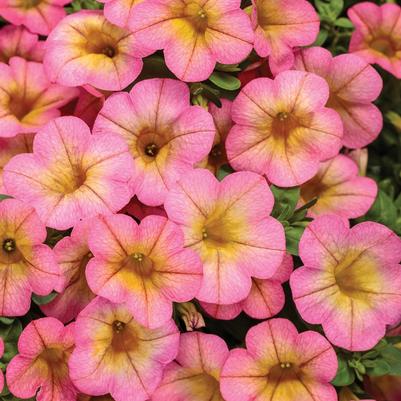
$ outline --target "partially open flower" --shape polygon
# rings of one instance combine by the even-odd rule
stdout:
[[[349,228],[348,220],[334,215],[326,215],[316,218],[306,229],[299,243],[299,253],[304,265],[293,272],[290,283],[296,307],[303,319],[312,324],[322,324],[326,336],[335,345],[351,351],[359,351],[371,349],[385,334],[386,326],[399,322],[401,318],[401,269],[399,263],[401,256],[401,239],[384,225],[372,222],[364,222]]]
[[[0,62],[0,137],[12,137],[21,133],[36,133],[44,124],[60,115],[60,107],[66,104],[79,93],[76,88],[66,88],[56,84],[51,84],[44,72],[42,64],[34,62],[29,62],[19,57],[12,57],[9,62],[9,66]]]
[[[225,342],[219,336],[197,332],[195,333],[185,333],[180,336],[180,342],[179,351],[176,359],[167,366],[164,372],[163,380],[155,392],[152,396],[152,401],[217,401],[224,401],[220,391],[219,383],[221,370],[229,354],[228,348]]]
[[[313,331],[298,333],[294,324],[285,319],[272,319],[259,324],[251,328],[246,335],[246,349],[235,349],[231,351],[221,373],[221,391],[226,401],[263,401],[267,400],[288,401],[300,400],[305,401],[337,401],[338,397],[334,388],[329,382],[335,377],[337,369],[337,357],[333,348],[323,336]]]
[[[376,63],[396,77],[401,79],[401,7],[396,4],[387,3],[379,6],[371,2],[360,2],[348,9],[348,16],[355,26],[355,30],[352,35],[349,47],[349,51],[361,57],[369,63]]]
[[[46,245],[42,244],[46,238],[46,227],[39,219],[33,208],[15,199],[6,199],[0,202],[0,316],[21,316],[28,312],[31,302],[31,292],[41,295],[47,295],[54,289],[60,290],[61,280],[59,269],[52,250]]]
[[[88,84],[100,89],[109,90],[122,90],[135,80],[143,68],[142,58],[146,52],[138,47],[134,36],[128,31],[108,22],[101,11],[84,10],[65,17],[61,22],[51,33],[46,42],[46,52],[44,60],[44,65],[47,73],[51,80],[67,86],[78,86]]]
[[[19,354],[12,359],[8,365],[6,374],[7,384],[12,394],[23,399],[34,397],[39,401],[77,401],[77,392],[69,377],[68,361],[74,344],[74,338],[73,333],[74,325],[65,326],[55,318],[43,318],[30,322],[23,331],[19,338],[18,349]]]
[[[82,393],[98,396],[109,394],[117,401],[143,401],[148,400],[162,379],[164,367],[172,361],[177,354],[179,342],[179,331],[171,319],[163,324],[159,329],[150,330],[140,325],[123,305],[116,305],[98,296],[79,315],[76,322],[75,338],[76,346],[69,361],[70,375],[75,385]]]
[[[81,219],[87,218],[100,214],[111,214],[116,212],[128,203],[132,195],[132,191],[128,185],[133,175],[133,163],[126,144],[122,139],[113,134],[91,135],[89,128],[83,121],[75,117],[60,117],[50,122],[35,136],[32,154],[23,154],[15,156],[5,167],[3,173],[3,181],[8,193],[17,198],[25,201],[34,207],[42,220],[49,227],[61,230],[67,229],[73,226]]]
[[[177,304],[176,309],[178,315],[183,321],[185,325],[187,331],[193,331],[200,328],[205,327],[205,323],[202,315],[197,309],[195,305],[191,302],[181,303]]]

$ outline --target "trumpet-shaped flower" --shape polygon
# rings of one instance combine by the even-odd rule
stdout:
[[[399,322],[401,318],[401,271],[399,263],[401,256],[401,240],[393,232],[383,225],[372,222],[364,222],[356,225],[350,229],[348,221],[336,215],[327,215],[316,218],[306,229],[299,244],[299,254],[305,266],[295,270],[290,279],[291,288],[296,306],[303,319],[312,324],[322,324],[326,336],[335,345],[353,351],[369,350],[385,335],[386,326]]]
[[[77,401],[77,392],[69,377],[68,361],[74,344],[74,325],[65,326],[55,318],[44,318],[31,321],[21,334],[18,343],[18,354],[9,363],[6,373],[7,384],[12,394],[23,399],[36,396],[37,401]]]
[[[181,80],[189,82],[203,81],[210,76],[217,62],[225,64],[234,64],[242,61],[251,53],[254,37],[249,17],[240,7],[240,0],[213,1],[197,0],[184,2],[180,0],[148,0],[137,5],[128,22],[129,27],[143,46],[155,49],[164,49],[165,62],[168,68]]]
[[[259,324],[251,328],[246,335],[246,349],[235,349],[231,351],[221,373],[221,391],[226,401],[262,401],[266,400],[275,401],[338,401],[337,395],[333,386],[329,382],[336,376],[337,366],[337,359],[335,351],[326,339],[321,335],[313,331],[298,333],[296,327],[289,321],[285,319],[272,319]]]
[[[0,62],[4,63],[8,63],[11,57],[18,56],[23,58],[28,61],[41,62],[43,59],[45,42],[39,40],[37,35],[33,34],[23,27],[19,26],[7,25],[0,30]]]
[[[296,52],[295,68],[317,74],[324,78],[329,85],[330,95],[327,106],[337,111],[342,119],[344,131],[343,144],[351,149],[365,146],[374,140],[379,134],[383,125],[383,119],[380,110],[372,103],[379,95],[383,86],[381,78],[377,71],[362,59],[352,54],[342,54],[334,58],[328,50],[318,47],[313,47]]]
[[[128,144],[135,163],[137,173],[135,178],[137,198],[143,203],[150,206],[157,206],[163,204],[168,191],[182,175],[187,173],[210,152],[216,131],[211,115],[200,106],[190,106],[190,93],[186,84],[175,80],[167,79],[151,79],[140,82],[134,86],[130,93],[119,93],[108,98],[95,123],[93,134],[108,132],[114,133],[122,137]]]
[[[9,62],[9,65],[0,63],[0,137],[12,137],[20,133],[35,133],[47,122],[60,115],[59,108],[67,103],[79,93],[76,88],[66,88],[56,84],[51,84],[45,74],[42,64],[34,62],[29,62],[19,57],[12,57]]]
[[[376,63],[396,77],[401,79],[401,6],[389,3],[379,6],[371,2],[361,2],[348,9],[348,16],[355,26],[355,30],[352,35],[349,47],[349,51],[357,55],[365,60],[369,63]]]
[[[230,305],[212,304],[201,302],[202,308],[210,315],[217,319],[226,320],[230,320],[235,318],[243,311],[248,315],[256,319],[266,319],[272,317],[281,311],[285,303],[285,294],[281,284],[288,281],[293,270],[293,261],[291,255],[286,254],[283,259],[282,263],[273,276],[269,279],[260,279],[252,278],[252,286],[249,294],[244,300],[238,303]]]
[[[104,4],[104,14],[107,20],[116,25],[123,28],[127,27],[127,26],[132,14],[135,13],[135,6],[145,0],[98,0]]]
[[[185,175],[169,193],[165,203],[165,207],[168,217],[181,226],[185,236],[185,246],[196,251],[202,259],[204,271],[201,288],[196,298],[204,302],[222,304],[233,304],[246,298],[250,291],[252,283],[251,276],[259,278],[271,278],[280,265],[284,256],[285,244],[283,228],[279,222],[270,216],[274,201],[273,196],[265,179],[257,174],[249,172],[235,173],[225,177],[221,183],[207,169],[197,169]]]
[[[311,45],[315,40],[319,31],[319,17],[311,4],[305,0],[253,0],[253,7],[251,16],[253,25],[255,32],[255,40],[254,47],[259,56],[264,57],[269,56],[269,64],[271,71],[275,74],[291,68],[294,62],[293,48],[300,46],[304,46]]]
[[[181,334],[178,354],[175,360],[166,367],[162,381],[158,388],[152,396],[152,401],[181,401],[185,400],[198,401],[224,401],[220,391],[219,383],[221,370],[229,354],[228,348],[225,342],[219,337],[215,335],[195,332]]]
[[[300,204],[302,205],[317,198],[317,202],[313,206],[308,209],[308,216],[313,217],[324,214],[337,214],[345,218],[356,218],[365,214],[371,207],[377,195],[377,185],[375,181],[369,178],[358,176],[358,167],[353,160],[344,155],[339,155],[334,158],[326,162],[321,163],[318,173],[309,181],[301,185],[301,200]]]
[[[89,247],[95,257],[89,261],[86,273],[89,285],[94,293],[116,303],[124,303],[139,323],[147,327],[153,328],[160,327],[172,317],[172,302],[187,302],[197,295],[200,286],[202,275],[202,265],[196,253],[189,249],[184,249],[184,241],[183,234],[179,227],[164,217],[158,216],[149,216],[144,218],[139,225],[129,216],[121,214],[99,218],[94,224],[89,235]]]
[[[0,0],[0,16],[15,25],[25,25],[31,32],[43,35],[48,35],[61,20],[66,16],[66,12],[63,7],[71,1],[69,0],[25,0],[21,1],[11,0]]]
[[[76,322],[75,338],[76,346],[69,361],[70,375],[76,387],[85,394],[100,396],[108,393],[117,401],[144,401],[149,399],[161,380],[164,368],[174,359],[177,354],[179,343],[179,331],[171,319],[163,324],[160,328],[151,330],[140,325],[123,305],[117,305],[97,296],[79,315]]]
[[[100,214],[111,214],[116,212],[128,203],[132,195],[132,191],[127,184],[131,179],[133,174],[133,167],[132,160],[125,142],[113,134],[91,135],[89,128],[83,121],[75,117],[60,117],[50,122],[35,136],[32,154],[23,154],[15,156],[5,167],[3,173],[3,180],[7,193],[32,205],[44,223],[49,227],[61,230],[67,229],[73,226],[81,219],[87,218]]]
[[[325,80],[315,74],[298,71],[286,71],[281,73],[273,80],[266,78],[255,79],[245,86],[233,103],[232,116],[235,123],[228,136],[226,142],[228,159],[233,168],[239,170],[249,170],[266,175],[269,181],[278,186],[291,186],[303,184],[317,173],[320,162],[335,156],[341,147],[343,130],[340,117],[334,110],[324,107],[329,97],[329,89]]]
[[[59,268],[57,264],[52,250],[46,245],[42,244],[46,238],[46,227],[39,219],[33,208],[13,199],[5,199],[0,204],[0,306],[0,316],[21,316],[28,312],[30,305],[32,292],[41,295],[47,295],[54,289],[59,290],[61,285]]]
[[[87,265],[89,261],[93,256],[90,251],[88,245],[88,235],[93,223],[92,219],[86,219],[76,224],[70,236],[64,237],[58,242],[54,248],[57,263],[59,264],[64,280],[64,284],[61,293],[54,298],[51,302],[41,306],[41,309],[45,315],[54,317],[65,323],[74,319],[90,302],[95,296],[88,286],[85,274]]]
[[[143,68],[142,57],[146,55],[144,49],[139,48],[133,35],[128,31],[112,24],[106,19],[101,11],[85,10],[68,16],[52,31],[46,42],[46,49],[44,64],[46,71],[51,80],[67,86],[77,86],[89,84],[99,89],[110,90],[122,90],[135,80]]]

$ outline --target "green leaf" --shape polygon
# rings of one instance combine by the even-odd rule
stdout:
[[[5,351],[2,357],[3,362],[7,363],[16,355],[17,351],[17,342],[22,331],[22,325],[20,320],[16,319],[13,323],[8,325],[0,324],[0,337],[4,340],[5,346]]]
[[[224,64],[216,63],[216,67],[214,68],[218,71],[225,72],[237,72],[241,71],[241,68],[239,66],[239,64]]]
[[[0,194],[0,201],[3,201],[1,200],[12,198],[11,196],[3,194]]]
[[[285,226],[286,243],[288,252],[293,255],[298,256],[298,252],[299,242],[302,235],[305,229],[305,227],[295,226],[287,226],[286,228]]]
[[[338,368],[337,373],[334,379],[331,383],[336,386],[342,387],[344,386],[348,386],[354,382],[355,380],[355,375],[354,371],[348,364],[346,360],[343,356],[339,355],[338,356]]]
[[[32,300],[35,304],[40,305],[44,305],[50,303],[58,294],[57,292],[53,291],[53,292],[45,296],[40,296],[36,294],[33,293],[32,296]]]
[[[354,27],[352,23],[348,18],[342,17],[340,18],[339,18],[335,21],[334,25],[339,27],[351,29]]]
[[[329,33],[327,30],[323,29],[321,29],[318,35],[316,40],[312,46],[321,46],[324,44],[328,37]]]
[[[332,0],[328,2],[321,0],[315,0],[315,4],[322,19],[331,22],[335,23],[334,22],[340,14],[343,9],[344,5],[344,1],[342,0]]]
[[[375,221],[391,227],[394,222],[396,221],[397,217],[397,210],[391,198],[383,191],[379,189],[378,195],[374,203],[371,208],[366,215],[365,218],[367,220]]]
[[[241,84],[240,80],[234,76],[223,72],[214,72],[209,78],[210,81],[218,87],[229,91],[234,91],[240,88]]]
[[[393,346],[388,346],[381,351],[381,354],[384,360],[390,365],[390,369],[389,374],[393,375],[397,375],[401,376],[401,350]]]
[[[391,366],[390,365],[386,360],[382,359],[377,359],[371,362],[373,362],[373,367],[369,368],[368,368],[367,372],[369,376],[383,376],[389,374],[391,370]]]
[[[16,318],[0,317],[0,323],[3,323],[5,325],[9,325],[13,323],[15,319]]]
[[[216,176],[219,181],[221,181],[228,175],[232,174],[235,171],[231,168],[232,167],[228,165],[224,165],[218,169]]]
[[[280,220],[280,221],[284,221],[291,217],[295,209],[299,199],[300,193],[299,187],[287,188],[282,188],[272,185],[271,187],[275,200],[274,209],[273,207],[272,216]]]
[[[316,204],[318,200],[318,198],[316,197],[299,208],[294,212],[290,220],[292,222],[298,222],[305,219],[307,212],[307,210]]]

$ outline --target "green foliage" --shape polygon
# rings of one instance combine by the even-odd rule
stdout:
[[[53,291],[53,292],[45,296],[40,296],[36,294],[32,294],[32,301],[37,305],[44,305],[50,303],[58,294],[57,292]]]
[[[215,71],[209,78],[210,81],[218,87],[222,89],[230,91],[234,91],[240,88],[241,84],[240,80],[234,76],[224,72],[217,72]]]
[[[95,0],[74,0],[69,6],[65,8],[68,14],[74,13],[84,9],[94,10],[103,9],[103,4],[98,2]]]
[[[2,201],[2,200],[11,198],[13,197],[4,194],[0,194],[0,201]]]

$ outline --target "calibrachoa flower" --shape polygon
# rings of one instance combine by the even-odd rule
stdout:
[[[321,335],[313,331],[298,333],[296,327],[289,321],[285,319],[272,319],[256,325],[249,330],[246,337],[246,349],[235,349],[231,351],[221,373],[221,391],[226,401],[262,401],[266,400],[277,401],[316,401],[338,401],[335,389],[329,382],[335,377],[337,369],[337,358],[334,350],[326,339]]]
[[[0,193],[5,195],[6,191],[3,185],[2,173],[5,165],[11,160],[13,156],[22,153],[28,153],[32,152],[32,146],[33,142],[34,134],[21,134],[11,138],[0,138]]]
[[[54,248],[57,263],[59,264],[64,280],[64,285],[61,293],[54,298],[51,302],[41,306],[41,309],[45,315],[54,317],[65,323],[69,322],[77,316],[90,302],[95,296],[90,289],[87,283],[85,274],[87,264],[92,256],[88,246],[88,233],[91,228],[93,223],[92,219],[86,219],[76,224],[70,236],[64,237],[58,242]]]
[[[233,319],[243,311],[248,315],[257,319],[264,319],[272,317],[281,311],[285,303],[285,294],[281,284],[288,281],[293,270],[293,261],[291,255],[286,254],[283,259],[282,263],[273,276],[269,279],[264,280],[260,279],[252,278],[252,286],[250,292],[246,298],[241,302],[231,305],[210,304],[201,302],[202,308],[210,315],[218,319],[225,320],[229,320]]]
[[[86,274],[89,285],[93,292],[116,303],[124,303],[140,324],[152,328],[160,327],[172,317],[172,302],[188,302],[197,295],[200,286],[202,275],[202,266],[199,258],[194,251],[184,248],[184,241],[183,234],[179,227],[164,217],[158,216],[149,216],[144,218],[139,225],[129,216],[121,214],[99,218],[93,225],[89,234],[89,247],[95,257],[89,261]]]
[[[9,62],[9,65],[0,63],[0,137],[12,137],[20,133],[35,133],[47,122],[60,115],[59,108],[67,103],[79,93],[76,88],[66,88],[56,84],[51,84],[44,72],[42,64],[34,62],[29,62],[19,57],[12,57]]]
[[[68,360],[74,344],[74,325],[65,326],[55,318],[42,318],[30,322],[23,331],[18,340],[18,355],[11,360],[7,368],[6,374],[7,384],[11,393],[17,397],[24,398],[36,397],[37,401],[76,401],[77,392],[69,377]]]
[[[358,176],[358,167],[353,160],[346,156],[340,154],[334,158],[321,164],[317,174],[309,181],[301,185],[301,191],[300,204],[302,205],[316,198],[317,202],[313,206],[308,209],[308,215],[313,218],[318,215],[334,213],[348,219],[360,217],[365,214],[370,208],[375,200],[377,193],[377,184],[373,179]]]
[[[272,194],[265,179],[257,174],[249,172],[234,173],[226,177],[220,183],[207,169],[196,169],[182,177],[176,186],[169,192],[164,206],[169,217],[182,227],[185,237],[185,246],[194,250],[199,254],[203,262],[204,272],[201,288],[197,296],[199,300],[210,303],[233,304],[246,298],[250,291],[252,283],[251,276],[259,278],[271,278],[282,262],[285,249],[285,242],[283,228],[279,222],[270,216],[274,201]]]
[[[335,156],[341,147],[342,137],[342,125],[340,117],[334,110],[324,107],[329,97],[329,89],[325,80],[314,74],[298,71],[286,71],[281,73],[273,80],[266,78],[255,79],[245,86],[234,101],[232,109],[232,117],[235,123],[228,136],[226,142],[228,159],[233,168],[239,170],[250,170],[267,176],[268,180],[274,184],[285,187],[299,185],[311,178],[318,172],[319,162]]]
[[[208,109],[213,118],[216,128],[216,134],[214,140],[212,149],[209,154],[198,166],[206,168],[215,174],[221,166],[228,163],[225,147],[225,141],[229,131],[233,125],[231,117],[231,112],[232,102],[226,99],[221,99],[222,106],[220,108],[212,103],[209,103]]]
[[[207,79],[211,74],[217,62],[224,64],[234,64],[242,61],[251,53],[254,36],[248,15],[240,8],[240,0],[213,1],[197,0],[189,2],[184,2],[180,0],[148,0],[137,5],[128,23],[129,27],[143,46],[155,49],[164,49],[165,62],[168,68],[181,80],[189,82],[195,82]]]
[[[59,22],[61,20],[66,16],[66,10],[62,7],[70,2],[70,0],[24,0],[20,1],[12,0],[0,0],[0,16],[9,21],[14,25],[25,25],[31,32],[43,35],[48,35]]]
[[[181,401],[185,400],[198,401],[224,401],[220,391],[219,385],[220,373],[224,363],[229,355],[229,351],[225,342],[219,337],[215,335],[195,332],[193,333],[185,333],[180,336],[180,342],[179,351],[175,361],[171,362],[165,369],[163,379],[159,387],[152,396],[152,401]]]
[[[143,66],[142,57],[146,55],[145,47],[139,48],[133,35],[128,31],[108,22],[101,11],[85,10],[65,17],[51,33],[46,42],[46,52],[44,60],[44,65],[47,73],[51,80],[67,86],[76,86],[88,84],[100,89],[109,90],[122,90],[135,80],[141,71]]]
[[[39,40],[37,35],[33,34],[23,27],[19,26],[7,25],[0,30],[0,61],[7,64],[12,56],[19,56],[28,61],[32,61],[41,62],[44,54],[44,46],[45,42]]]
[[[76,224],[80,219],[87,218],[100,214],[111,214],[116,212],[129,202],[132,192],[127,183],[131,180],[133,173],[133,167],[132,160],[125,142],[113,134],[91,135],[89,128],[83,121],[75,117],[60,117],[50,122],[35,136],[32,154],[23,154],[15,156],[5,167],[3,173],[3,180],[7,193],[32,205],[42,220],[49,227],[61,230],[69,228]]]
[[[148,400],[153,392],[161,381],[164,367],[172,361],[177,354],[179,342],[179,331],[171,319],[166,322],[158,329],[151,330],[140,325],[123,305],[112,304],[105,299],[98,297],[87,306],[77,318],[75,336],[76,345],[69,362],[71,378],[79,390],[86,394],[98,396],[109,393],[117,401],[143,401]]]
[[[343,144],[351,149],[365,146],[373,141],[379,134],[383,125],[383,119],[380,110],[372,103],[379,95],[382,89],[382,79],[375,69],[360,58],[351,54],[342,54],[333,58],[329,51],[320,47],[313,47],[297,52],[295,63],[295,69],[308,71],[322,76],[329,85],[330,95],[327,106],[337,111],[342,118],[344,130]]]
[[[60,290],[61,285],[59,268],[57,264],[52,250],[46,245],[42,244],[45,240],[47,235],[45,226],[39,219],[33,208],[13,199],[6,199],[0,202],[0,306],[0,316],[21,316],[28,312],[30,305],[32,292],[41,295],[47,295],[54,289]]]
[[[290,279],[291,288],[296,306],[303,319],[312,324],[322,324],[326,336],[333,344],[351,351],[369,350],[385,335],[386,325],[398,323],[401,318],[401,270],[398,264],[401,259],[401,239],[385,226],[372,222],[364,222],[356,225],[350,229],[348,221],[338,216],[328,215],[316,218],[306,229],[299,244],[299,254],[305,266],[295,270]]]
[[[216,131],[211,115],[200,106],[190,106],[190,93],[188,87],[185,83],[169,79],[151,79],[140,82],[134,86],[130,93],[119,93],[108,98],[95,123],[93,134],[110,132],[120,135],[128,144],[135,163],[137,173],[135,179],[136,189],[135,193],[139,200],[148,206],[157,206],[163,203],[168,191],[182,175],[192,170],[193,165],[200,161],[210,152]]]
[[[132,14],[135,13],[135,6],[144,1],[145,0],[98,0],[104,4],[104,14],[107,20],[120,27],[127,27],[129,19],[130,19]]]
[[[389,72],[398,78],[401,78],[401,9],[400,5],[387,3],[379,6],[371,2],[361,2],[351,7],[348,11],[348,16],[355,26],[355,30],[352,35],[349,47],[349,51],[359,56],[364,59],[369,63],[376,63]]]
[[[253,6],[251,17],[253,26],[255,31],[255,40],[254,47],[259,56],[264,57],[269,56],[269,66],[274,75],[292,67],[294,62],[293,48],[299,46],[304,46],[311,45],[315,40],[318,34],[320,24],[319,17],[311,4],[305,0],[252,0]]]

